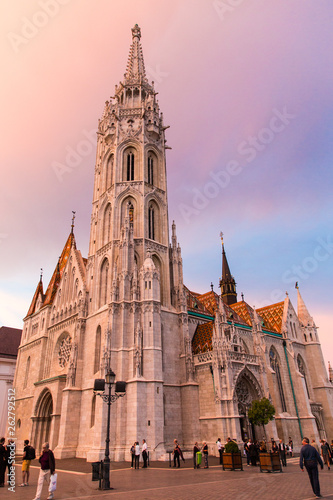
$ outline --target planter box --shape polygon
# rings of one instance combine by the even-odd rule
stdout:
[[[222,455],[222,466],[223,470],[243,470],[243,465],[241,452],[233,453],[228,453],[224,452]]]
[[[282,470],[279,453],[259,453],[260,469],[261,472],[282,472]]]

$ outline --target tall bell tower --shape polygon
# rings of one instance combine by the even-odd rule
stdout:
[[[140,27],[136,24],[132,30],[132,39],[126,71],[123,79],[115,88],[114,96],[107,101],[98,125],[96,158],[89,252],[87,266],[87,329],[96,361],[96,345],[101,345],[100,365],[95,361],[94,378],[103,377],[108,361],[119,379],[127,382],[127,396],[117,403],[114,418],[119,428],[113,439],[114,459],[123,459],[129,443],[141,436],[147,438],[151,445],[165,442],[165,414],[168,403],[174,396],[164,395],[165,367],[180,360],[179,339],[188,336],[187,325],[183,325],[179,317],[184,315],[185,309],[181,252],[177,242],[175,224],[172,225],[172,243],[169,244],[166,168],[166,151],[165,128],[153,84],[149,83],[146,75],[140,38]],[[103,431],[96,434],[97,449],[91,452],[90,459],[96,459],[97,450],[102,448]],[[173,388],[179,368],[175,367],[167,386]],[[105,414],[99,428],[105,427]],[[174,418],[170,423],[170,436],[173,428]],[[91,364],[88,352],[86,367]],[[157,450],[162,453],[163,445]]]

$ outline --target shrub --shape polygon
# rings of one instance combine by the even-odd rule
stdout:
[[[228,453],[235,453],[239,452],[239,449],[237,443],[233,441],[230,441],[226,443],[225,448],[225,452]]]

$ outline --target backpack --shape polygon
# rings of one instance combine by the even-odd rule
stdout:
[[[36,457],[35,449],[31,446],[29,446],[27,453],[27,458],[25,459],[30,460],[34,460]]]

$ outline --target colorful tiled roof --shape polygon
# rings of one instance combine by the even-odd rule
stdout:
[[[12,328],[10,327],[2,326],[0,329],[0,356],[11,358],[16,358],[21,339],[22,331],[21,329]]]
[[[197,326],[195,333],[192,340],[192,350],[193,354],[197,354],[212,350],[212,339],[214,323],[215,322],[211,321]]]
[[[215,313],[218,308],[219,300],[219,296],[213,291],[211,291],[204,294],[198,295],[200,294],[195,294],[199,300],[213,316]],[[194,294],[193,291],[192,294]]]
[[[247,325],[252,326],[252,322],[251,313],[250,315],[251,308],[246,302],[242,301],[230,305],[231,308],[244,320]]]
[[[277,333],[281,333],[282,329],[283,314],[284,308],[284,301],[274,304],[258,309],[257,308],[257,312],[264,321],[264,327]]]

